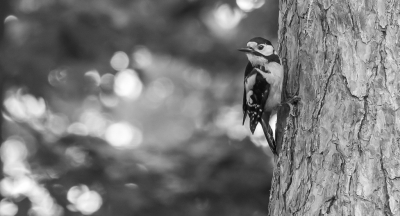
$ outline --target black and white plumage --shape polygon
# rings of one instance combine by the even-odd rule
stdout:
[[[264,134],[271,149],[274,154],[277,154],[275,141],[273,136],[273,132],[269,122],[271,115],[276,114],[277,110],[276,108],[281,104],[281,97],[283,78],[283,68],[279,57],[276,53],[270,41],[260,37],[256,37],[249,41],[246,48],[239,49],[239,51],[245,52],[249,61],[245,71],[243,101],[243,125],[247,116],[250,118],[250,129],[253,134],[256,127],[260,122],[263,129]]]

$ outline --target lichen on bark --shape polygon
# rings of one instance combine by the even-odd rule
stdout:
[[[400,215],[400,59],[400,2],[395,0],[388,1],[360,0],[339,1],[321,0],[280,0],[279,51],[288,73],[286,88],[286,95],[298,94],[302,99],[301,103],[297,108],[297,117],[289,117],[285,130],[285,134],[276,162],[270,198],[270,215]]]

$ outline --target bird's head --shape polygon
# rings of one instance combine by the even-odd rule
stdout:
[[[264,65],[269,62],[268,61],[268,57],[273,56],[271,55],[276,55],[276,52],[273,47],[270,41],[266,39],[259,37],[255,37],[248,42],[246,47],[244,48],[239,49],[239,51],[245,52],[250,63],[255,67]]]

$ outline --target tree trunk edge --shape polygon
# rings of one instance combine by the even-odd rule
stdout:
[[[400,95],[400,76],[398,72],[400,67],[400,22],[400,3],[395,1],[366,1],[356,0],[336,3],[315,0],[305,1],[281,0],[279,8],[279,51],[281,58],[286,60],[287,77],[286,95],[294,95],[297,91],[302,99],[298,116],[288,118],[281,149],[275,161],[269,206],[270,215],[400,215]]]

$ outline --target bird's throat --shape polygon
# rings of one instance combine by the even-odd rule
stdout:
[[[252,65],[254,67],[262,69],[259,67],[264,67],[268,62],[268,60],[263,57],[254,55],[252,54],[247,54],[247,57],[249,61]]]

